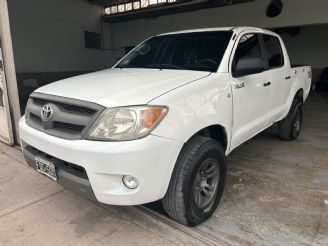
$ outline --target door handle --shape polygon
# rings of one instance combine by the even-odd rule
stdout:
[[[287,80],[291,79],[291,76],[286,76],[285,79]]]
[[[267,87],[265,86],[270,86],[271,84],[271,82],[267,82],[262,85],[264,86]]]

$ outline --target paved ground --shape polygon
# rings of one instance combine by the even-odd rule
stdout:
[[[305,103],[304,122],[303,129],[299,139],[294,142],[285,142],[278,139],[276,127],[273,127],[244,144],[234,151],[228,158],[229,170],[227,186],[221,203],[215,214],[208,222],[201,225],[198,229],[215,237],[226,243],[236,245],[328,245],[328,95],[322,96],[314,95]]]
[[[0,246],[19,245],[29,245],[33,246],[42,245],[154,245],[203,245],[202,242],[173,228],[135,207],[101,206],[90,201],[84,199],[63,188],[44,176],[40,175],[23,163],[22,155],[19,150],[0,144]]]
[[[212,218],[195,229],[227,245],[328,245],[328,100],[315,95],[306,105],[304,116],[304,128],[299,140],[295,142],[284,142],[277,139],[275,126],[238,148],[229,157],[229,172],[227,186],[221,204]],[[81,198],[27,167],[23,162],[21,154],[18,150],[0,144],[0,245],[145,245],[200,245],[204,244],[183,230],[177,230],[155,217],[135,207],[102,206]]]

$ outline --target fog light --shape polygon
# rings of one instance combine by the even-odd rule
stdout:
[[[124,177],[123,175],[123,182],[126,187],[130,189],[135,189],[137,188],[139,184],[138,185],[138,180],[134,177],[129,175],[125,175]]]

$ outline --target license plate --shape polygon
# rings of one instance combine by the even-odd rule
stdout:
[[[39,173],[43,174],[48,177],[56,181],[57,181],[57,177],[55,165],[49,161],[39,157],[35,157],[36,169]]]

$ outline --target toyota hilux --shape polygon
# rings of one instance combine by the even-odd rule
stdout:
[[[224,189],[227,172],[226,157],[233,149],[277,122],[280,139],[291,141],[299,136],[302,124],[302,107],[309,93],[311,85],[311,68],[307,66],[291,66],[283,40],[275,32],[253,27],[227,27],[181,31],[153,36],[137,46],[110,69],[78,76],[49,84],[38,89],[30,95],[25,114],[20,121],[21,144],[26,162],[36,170],[75,192],[102,203],[116,205],[136,205],[161,200],[168,215],[178,222],[193,226],[209,218],[218,205]]]

